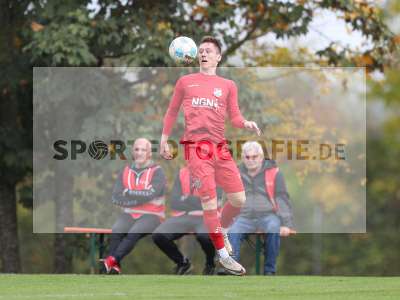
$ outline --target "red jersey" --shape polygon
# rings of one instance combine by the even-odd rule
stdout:
[[[206,140],[218,143],[224,140],[225,122],[226,115],[228,114],[233,127],[244,128],[244,120],[238,105],[236,84],[232,81],[216,75],[208,75],[200,73],[196,73],[183,76],[177,81],[172,98],[165,116],[164,121],[163,134],[169,136],[178,115],[182,103],[185,121],[185,130],[183,140],[192,141]]]

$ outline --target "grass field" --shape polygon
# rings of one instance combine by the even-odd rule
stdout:
[[[278,276],[274,277],[252,276],[241,277],[225,276],[194,276],[140,275],[104,276],[94,275],[0,275],[0,299],[131,299],[186,299],[190,300],[199,299],[213,300],[230,299],[328,299],[353,300],[400,299],[400,277],[328,277],[306,276]]]

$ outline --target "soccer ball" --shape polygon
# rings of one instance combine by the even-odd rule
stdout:
[[[196,58],[197,54],[197,47],[195,43],[191,38],[183,36],[180,36],[172,41],[169,47],[169,53],[171,57],[175,62],[180,63],[190,63]]]

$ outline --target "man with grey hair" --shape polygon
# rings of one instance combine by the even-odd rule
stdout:
[[[247,200],[239,215],[235,220],[230,229],[229,237],[233,250],[233,256],[235,260],[239,261],[240,257],[240,249],[241,243],[249,233],[254,233],[258,231],[265,233],[264,262],[264,275],[275,275],[276,271],[276,260],[279,253],[280,241],[280,236],[287,236],[295,232],[294,229],[291,205],[282,172],[278,168],[275,161],[265,159],[262,147],[258,142],[250,141],[244,144],[242,148],[242,163],[239,168]]]

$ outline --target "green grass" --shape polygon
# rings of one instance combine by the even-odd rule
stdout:
[[[211,300],[216,299],[306,299],[332,299],[349,300],[358,299],[362,300],[393,299],[400,300],[400,277],[328,277],[306,276],[278,276],[274,277],[254,276],[237,277],[229,276],[194,276],[140,275],[104,276],[94,275],[0,275],[0,299],[118,299],[186,299],[190,300],[201,299]]]

